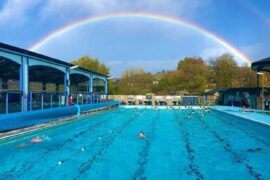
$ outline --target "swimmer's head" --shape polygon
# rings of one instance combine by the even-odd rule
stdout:
[[[60,165],[64,163],[64,161],[62,160],[58,162],[58,165]]]

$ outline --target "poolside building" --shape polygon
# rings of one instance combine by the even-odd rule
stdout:
[[[258,97],[258,92],[262,92],[262,88],[258,88],[254,87],[256,88],[233,88],[217,89],[211,90],[206,92],[204,97],[207,104],[210,105],[217,105],[234,106],[238,106],[238,107],[242,106],[242,98],[245,96],[250,102],[250,104],[252,108],[261,109],[262,104],[261,106],[260,102],[261,100],[259,96]],[[269,110],[270,98],[270,88],[264,88],[264,94],[265,100],[264,105],[264,109]]]
[[[216,89],[210,90],[206,92],[204,98],[207,103],[207,104],[212,105],[219,104],[217,105],[236,106],[241,106],[241,101],[244,95],[245,96],[249,99],[252,108],[270,110],[270,88],[263,84],[264,80],[264,73],[262,72],[270,72],[270,57],[267,58],[263,59],[252,63],[251,68],[253,70],[257,72],[257,87],[247,88],[234,88]]]
[[[91,104],[106,101],[108,92],[107,83],[107,75],[88,70],[57,59],[23,49],[2,43],[0,43],[0,114],[15,112],[23,112],[35,110],[66,106],[68,105],[68,98],[72,96],[72,104]]]

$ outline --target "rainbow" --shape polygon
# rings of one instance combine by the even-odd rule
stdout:
[[[265,13],[261,10],[260,10],[253,5],[251,1],[243,0],[239,0],[239,3],[248,11],[256,17],[269,29],[270,29],[270,21],[267,14]]]
[[[33,51],[37,50],[48,42],[51,41],[58,36],[62,35],[64,33],[85,25],[97,22],[111,19],[128,18],[142,18],[155,20],[162,21],[185,27],[193,30],[197,32],[202,34],[207,37],[218,43],[224,47],[234,55],[240,59],[245,63],[248,65],[251,65],[252,61],[247,57],[239,50],[232,45],[221,37],[193,23],[179,18],[168,16],[156,14],[144,13],[112,13],[114,14],[109,14],[97,16],[93,16],[89,17],[70,23],[65,26],[50,33],[36,43],[31,47],[30,46],[29,50]]]

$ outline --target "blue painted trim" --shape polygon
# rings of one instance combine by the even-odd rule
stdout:
[[[22,98],[21,103],[22,111],[28,111],[28,102],[29,86],[29,76],[28,67],[29,67],[28,63],[28,59],[25,57],[21,57],[20,75],[20,89],[22,92]]]
[[[57,120],[77,115],[86,112],[100,108],[109,107],[114,105],[118,105],[121,104],[117,101],[111,101],[104,103],[87,105],[65,106],[64,107],[48,109],[31,111],[27,112],[22,112],[7,114],[3,115],[5,114],[0,115],[0,131],[5,131],[15,129],[22,128],[39,124]]]
[[[0,48],[0,56],[2,56],[16,63],[21,64],[21,57],[20,59],[21,56],[20,55],[8,52]]]
[[[23,91],[23,59],[21,56],[21,63],[20,68],[19,79],[20,91],[24,92]],[[21,111],[24,111],[24,98],[22,93],[21,100]]]

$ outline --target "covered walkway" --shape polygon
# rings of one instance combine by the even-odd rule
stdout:
[[[85,69],[60,60],[9,45],[0,43],[0,114],[15,112],[23,112],[35,110],[66,106],[73,104],[94,104],[103,102],[107,100],[107,75],[102,74]]]

